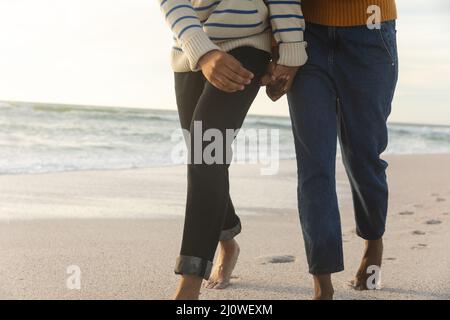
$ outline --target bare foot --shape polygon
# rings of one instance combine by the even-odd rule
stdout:
[[[199,298],[202,281],[203,280],[201,277],[190,275],[181,275],[181,279],[173,300],[198,300]]]
[[[361,263],[354,280],[350,282],[351,287],[356,290],[369,290],[367,284],[367,280],[374,274],[367,271],[370,266],[377,266],[381,268],[383,252],[383,243],[382,238],[378,240],[374,240],[366,241],[366,246],[364,254]]]
[[[232,273],[236,265],[240,251],[239,245],[237,243],[233,238],[232,240],[222,241],[220,243],[220,249],[217,262],[214,266],[213,270],[210,277],[205,286],[206,288],[211,289],[224,289],[230,285],[230,281]]]
[[[314,295],[313,300],[333,300],[334,292],[334,290],[331,279],[331,274],[328,274],[324,275],[320,275],[314,276]]]

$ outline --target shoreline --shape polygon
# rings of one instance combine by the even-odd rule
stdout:
[[[45,175],[49,174],[72,173],[78,173],[76,172],[85,173],[91,172],[90,173],[110,171],[114,172],[121,171],[149,170],[153,169],[164,168],[183,167],[187,164],[157,164],[153,165],[139,167],[118,168],[92,169],[81,169],[67,170],[57,171],[35,172],[23,172],[13,173],[9,172],[5,173],[0,173],[0,177],[9,176],[32,175]],[[394,157],[394,158],[401,157],[409,157],[436,156],[450,156],[450,152],[437,152],[433,153],[388,153],[382,156],[382,159],[388,159]],[[260,164],[254,163],[231,163],[231,168],[236,165],[253,166],[260,166]],[[285,159],[280,159],[279,162],[282,163],[283,162],[296,161],[296,159],[292,158]],[[338,166],[341,158],[341,154],[339,152],[336,154],[337,164]]]

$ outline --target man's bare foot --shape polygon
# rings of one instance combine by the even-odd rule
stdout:
[[[333,300],[334,292],[334,290],[331,279],[331,274],[328,274],[324,275],[320,275],[314,276],[314,295],[313,300]]]
[[[220,249],[217,262],[216,263],[211,274],[210,279],[206,282],[205,287],[209,289],[224,289],[229,286],[232,273],[236,265],[240,251],[239,245],[237,243],[233,238],[232,240],[222,241],[220,243]]]
[[[203,279],[197,276],[189,275],[182,275],[181,279],[173,300],[198,300],[199,298],[202,281]]]
[[[367,281],[373,273],[368,272],[368,268],[371,266],[377,266],[381,268],[383,252],[383,243],[382,238],[378,240],[366,240],[366,246],[364,254],[361,263],[354,280],[351,281],[350,285],[356,290],[369,290],[367,285]]]

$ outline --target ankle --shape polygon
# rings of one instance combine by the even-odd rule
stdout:
[[[333,300],[334,295],[334,291],[333,291],[329,293],[316,293],[313,298],[313,300]]]
[[[235,239],[232,239],[228,240],[220,241],[220,245],[221,249],[225,250],[226,251],[230,251],[239,250],[239,246],[236,240]]]
[[[198,300],[203,279],[201,277],[190,275],[182,275],[182,276],[174,297],[175,300]]]
[[[383,251],[384,251],[382,238],[378,240],[366,240],[365,244],[365,248],[361,265],[363,265],[366,267],[369,265],[376,265],[381,266]]]
[[[313,300],[333,300],[334,292],[334,288],[332,287],[328,288],[316,288],[315,291]]]
[[[378,250],[383,248],[383,239],[381,238],[377,240],[366,240],[365,242],[365,246],[367,250]]]
[[[331,274],[328,274],[324,275],[314,276],[314,300],[332,300],[334,295],[334,290],[331,279]]]

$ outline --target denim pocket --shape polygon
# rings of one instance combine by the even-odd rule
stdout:
[[[398,58],[397,50],[396,29],[396,24],[394,20],[393,21],[389,21],[381,23],[381,27],[378,31],[381,43],[385,50],[392,64],[393,65],[397,64]]]

